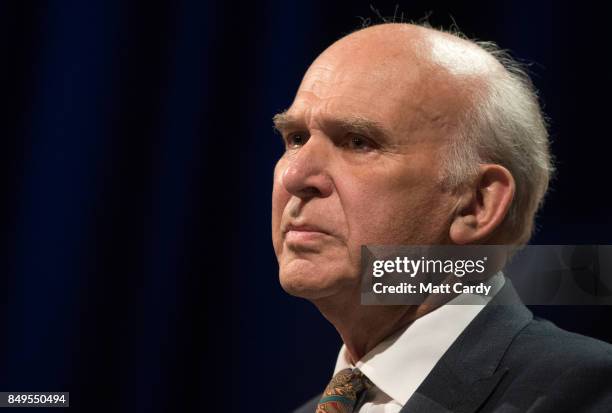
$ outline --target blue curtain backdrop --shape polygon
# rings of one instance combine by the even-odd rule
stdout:
[[[270,203],[273,166],[283,147],[271,129],[271,116],[289,106],[306,66],[331,42],[361,25],[360,17],[377,20],[369,1],[266,1],[245,3],[192,1],[54,1],[0,2],[2,110],[0,176],[4,196],[0,206],[2,249],[0,253],[0,391],[71,391],[71,410],[92,412],[247,411],[288,411],[325,387],[341,343],[334,330],[308,302],[285,295],[279,287],[270,233]],[[531,70],[549,116],[559,173],[540,218],[534,244],[612,243],[610,211],[610,148],[608,103],[610,72],[603,55],[608,51],[607,15],[583,2],[573,5],[550,1],[474,2],[413,1],[399,3],[398,14],[417,19],[431,12],[430,22],[448,27],[454,20],[469,36],[495,41],[532,65]],[[608,307],[540,307],[533,310],[566,328],[612,341]],[[395,13],[397,0],[373,2],[385,17]]]

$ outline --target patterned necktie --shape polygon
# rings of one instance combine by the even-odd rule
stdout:
[[[357,369],[352,369],[348,368],[338,372],[332,379],[326,388],[317,406],[316,413],[349,413],[353,412],[358,396],[361,391],[371,387],[371,382],[364,376],[362,372]]]

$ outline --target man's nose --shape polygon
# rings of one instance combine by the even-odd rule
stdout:
[[[282,183],[285,189],[293,195],[300,198],[325,197],[330,196],[333,191],[333,183],[328,170],[328,164],[330,155],[328,145],[324,138],[312,136],[291,158],[282,176]]]

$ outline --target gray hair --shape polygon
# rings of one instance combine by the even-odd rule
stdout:
[[[496,239],[519,246],[527,243],[532,235],[536,213],[543,202],[554,168],[549,148],[547,125],[535,88],[524,67],[493,42],[471,41],[496,59],[505,69],[504,73],[490,78],[486,89],[467,112],[463,120],[459,138],[451,140],[444,155],[442,183],[454,190],[470,182],[477,176],[479,163],[492,163],[501,165],[508,169],[515,181],[516,191],[507,215],[496,233]],[[452,34],[467,40],[462,34],[453,30]]]

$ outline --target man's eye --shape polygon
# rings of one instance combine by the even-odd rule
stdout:
[[[287,136],[286,141],[287,147],[291,148],[301,146],[305,144],[307,139],[307,136],[303,133],[294,133]]]
[[[374,145],[367,139],[361,136],[357,135],[353,135],[348,138],[347,145],[350,149],[362,151],[368,151],[374,149]]]

